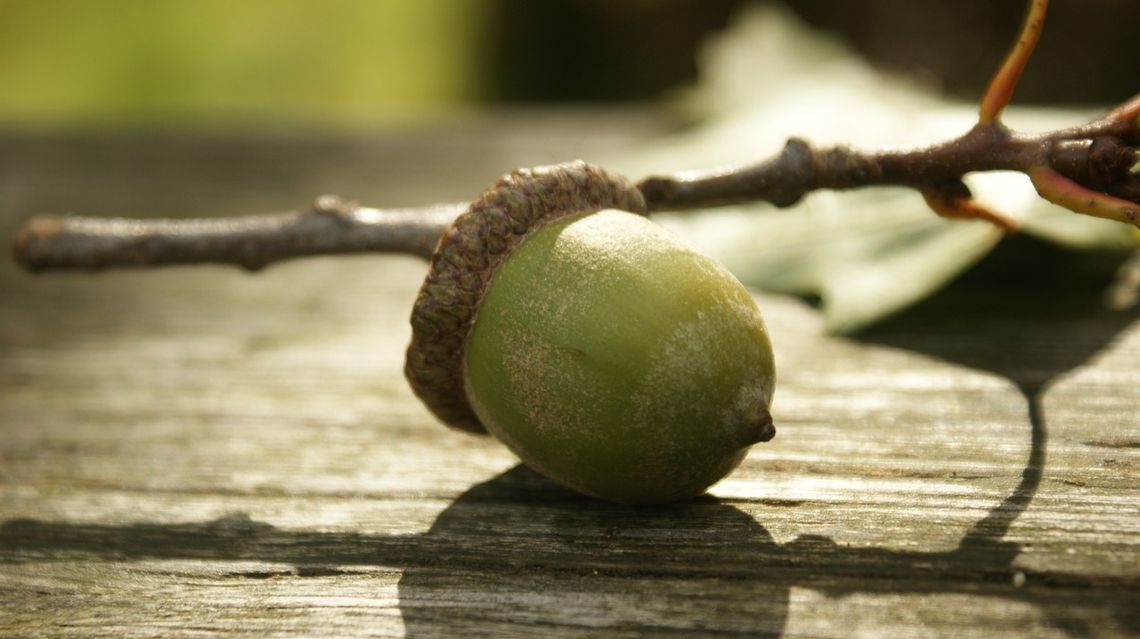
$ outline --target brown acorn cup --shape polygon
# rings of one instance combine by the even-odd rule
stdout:
[[[647,207],[641,192],[627,179],[581,161],[517,170],[503,177],[469,206],[442,235],[431,259],[430,269],[415,302],[411,318],[413,332],[406,359],[405,374],[413,390],[437,418],[454,428],[475,433],[487,433],[469,403],[464,386],[463,365],[467,338],[476,319],[479,306],[494,273],[514,248],[538,228],[562,217],[606,209],[616,209],[644,215]]]

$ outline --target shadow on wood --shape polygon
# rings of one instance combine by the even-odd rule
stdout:
[[[1040,481],[1046,438],[1040,420],[1035,422],[1029,466],[1015,491],[967,534],[956,549],[943,552],[902,552],[890,549],[845,547],[824,536],[801,536],[785,544],[776,543],[763,525],[729,504],[710,498],[651,508],[617,507],[569,493],[520,466],[469,490],[445,510],[425,535],[393,536],[282,530],[240,514],[213,521],[172,525],[139,523],[119,526],[11,520],[0,526],[0,563],[99,558],[116,560],[197,559],[291,563],[292,570],[232,572],[225,577],[247,578],[328,576],[351,572],[352,566],[390,566],[404,569],[398,599],[408,636],[438,636],[462,629],[466,636],[494,635],[510,627],[554,626],[567,635],[605,630],[607,636],[643,636],[678,630],[741,633],[751,636],[780,636],[786,623],[792,587],[812,589],[836,598],[857,593],[980,594],[1033,604],[1057,627],[1081,636],[1110,619],[1124,633],[1140,630],[1137,583],[1108,583],[1086,575],[1052,572],[1028,575],[1020,588],[1012,562],[1022,549],[1000,537],[1030,501]],[[463,594],[478,591],[477,601]]]
[[[992,372],[1012,381],[1028,398],[1040,396],[1057,377],[1089,361],[1122,331],[1140,318],[1140,307],[1117,311],[1106,309],[1102,294],[1120,260],[1120,256],[1069,251],[1025,236],[1006,239],[991,255],[949,287],[860,336],[863,341],[921,352],[979,370]]]
[[[1035,573],[1014,566],[1022,546],[1004,538],[1037,494],[1045,469],[1047,435],[1042,395],[1057,376],[1089,360],[1135,319],[1138,314],[1102,312],[1087,279],[1069,277],[1072,265],[1051,257],[1017,263],[1050,264],[1051,270],[1029,281],[1016,278],[966,293],[955,287],[864,337],[868,341],[916,350],[1010,378],[1027,395],[1031,449],[1018,486],[973,526],[956,547],[945,551],[901,551],[893,548],[844,546],[823,535],[802,535],[781,544],[763,524],[729,503],[709,498],[647,509],[616,506],[571,494],[520,466],[472,488],[449,505],[423,535],[391,535],[280,529],[242,514],[199,523],[85,524],[13,518],[0,524],[0,564],[100,559],[119,561],[178,559],[265,562],[270,568],[237,566],[221,578],[243,579],[329,577],[367,566],[400,568],[399,603],[408,636],[527,634],[527,629],[554,629],[560,635],[641,636],[679,632],[781,636],[786,626],[795,589],[807,589],[837,598],[861,594],[973,595],[1029,604],[1055,627],[1081,637],[1107,629],[1118,634],[1140,633],[1140,584],[1135,579],[1049,570]],[[1078,348],[1050,348],[1052,337],[1063,331]]]
[[[1024,396],[1035,441],[1019,490],[975,526],[974,534],[997,538],[1004,536],[1013,520],[1027,508],[1033,492],[1023,489],[1026,485],[1039,486],[1045,463],[1045,395],[1057,378],[1091,360],[1140,317],[1140,307],[1117,311],[1106,309],[1102,292],[1119,260],[1111,255],[1076,253],[1026,237],[1008,238],[998,250],[955,284],[862,336],[863,341],[920,352],[975,369],[994,373],[1011,381]],[[1065,348],[1055,347],[1064,335]]]

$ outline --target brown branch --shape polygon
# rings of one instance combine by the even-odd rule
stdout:
[[[792,138],[777,156],[753,166],[708,173],[650,177],[638,184],[652,212],[690,209],[748,202],[768,202],[781,207],[793,205],[811,191],[890,185],[910,187],[920,191],[936,213],[949,217],[986,219],[1006,228],[1012,224],[1004,217],[974,203],[961,177],[975,171],[1012,170],[1032,175],[1044,197],[1077,211],[1135,224],[1140,220],[1140,187],[1133,171],[1138,151],[1125,141],[1138,137],[1136,121],[1105,118],[1084,126],[1035,136],[1014,134],[997,121],[978,125],[960,138],[922,149],[866,153],[847,147],[815,148],[802,139]],[[16,261],[31,270],[154,266],[203,263],[231,264],[254,270],[280,260],[312,255],[379,252],[400,253],[429,257],[442,230],[463,209],[463,204],[442,204],[419,209],[380,210],[344,203],[332,196],[323,196],[310,210],[287,214],[187,220],[135,220],[80,217],[35,217],[18,232],[12,249]]]
[[[1140,226],[1140,178],[1134,170],[1140,138],[1140,94],[1089,124],[1035,136],[1012,133],[999,119],[1041,33],[1048,0],[1031,0],[1019,39],[990,83],[982,100],[978,125],[958,138],[921,149],[867,153],[842,146],[816,149],[800,138],[789,139],[782,152],[763,163],[736,169],[647,178],[638,184],[651,212],[700,208],[747,202],[768,202],[781,207],[791,206],[813,190],[892,185],[917,189],[934,212],[945,217],[985,220],[1012,231],[1013,221],[975,202],[963,179],[966,173],[1009,169],[1027,174],[1042,197],[1076,212]],[[429,257],[443,228],[462,210],[462,205],[437,205],[423,209],[381,210],[349,206],[332,196],[325,196],[309,211],[280,215],[217,219],[147,221],[72,217],[34,217],[20,230],[12,246],[15,260],[31,270],[55,268],[97,269],[113,266],[150,266],[212,262],[237,265],[252,271],[279,260],[308,255],[372,252],[394,252]]]
[[[1027,173],[1039,166],[1047,166],[1077,182],[1106,189],[1130,181],[1129,173],[1137,158],[1137,151],[1123,140],[1136,134],[1134,123],[1103,119],[1084,127],[1031,136],[1015,134],[996,121],[977,125],[960,138],[929,147],[906,151],[864,152],[843,146],[816,149],[802,139],[792,137],[778,156],[752,166],[676,176],[654,176],[639,183],[651,211],[678,210],[761,201],[784,207],[793,205],[810,192],[821,189],[837,190],[888,185],[914,188],[924,192],[944,190],[945,185],[959,182],[970,172],[1004,170]]]
[[[98,270],[109,267],[150,267],[183,264],[214,263],[235,265],[253,271],[278,261],[302,256],[355,253],[402,253],[429,258],[442,230],[463,210],[464,204],[440,204],[420,209],[372,209],[345,203],[334,196],[323,196],[307,211],[272,215],[176,220],[163,219],[145,220],[67,216],[45,216],[32,218],[18,231],[12,247],[15,260],[29,270],[64,269]]]

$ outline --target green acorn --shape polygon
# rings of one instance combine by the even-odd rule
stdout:
[[[533,469],[579,492],[622,503],[666,502],[699,495],[739,464],[750,446],[775,435],[769,410],[774,387],[774,359],[763,320],[751,296],[732,275],[711,259],[688,248],[671,233],[642,216],[646,205],[639,191],[626,180],[581,162],[517,171],[505,177],[473,203],[442,236],[414,308],[406,374],[415,392],[440,419],[457,429],[494,434]]]

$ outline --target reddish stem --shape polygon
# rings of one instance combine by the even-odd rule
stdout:
[[[1040,37],[1048,7],[1048,0],[1030,0],[1026,16],[1017,41],[994,76],[981,100],[979,122],[986,123],[1000,119],[1001,113],[1011,100],[1017,83]]]

